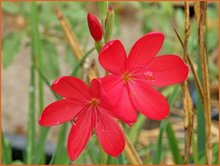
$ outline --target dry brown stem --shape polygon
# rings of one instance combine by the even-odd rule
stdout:
[[[195,80],[196,86],[198,90],[200,96],[203,100],[203,96],[204,96],[202,87],[197,73],[194,67],[193,62],[187,52],[187,60],[191,70],[194,78]],[[183,49],[184,49],[184,45],[182,39],[181,39],[179,34],[175,28],[174,29],[175,33]]]
[[[188,89],[188,84],[187,80],[185,81],[184,81],[182,85],[183,93],[183,97],[184,115],[184,119],[185,137],[185,159],[184,157],[185,163],[189,163],[190,152],[191,146],[192,135],[194,122],[194,117],[192,100]],[[187,64],[188,46],[188,39],[190,31],[190,27],[189,12],[189,3],[187,0],[185,3],[185,36],[183,45],[184,49],[183,61],[184,60]]]
[[[206,160],[207,164],[212,164],[212,153],[211,134],[211,114],[210,97],[209,82],[208,67],[206,51],[206,37],[205,39],[206,33],[206,19],[207,7],[207,3],[206,1],[202,1],[201,3],[200,1],[200,16],[198,29],[198,33],[199,39],[198,37],[199,42],[200,56],[201,65],[202,69],[202,73],[204,96],[203,100],[205,119],[206,140],[206,146],[205,144],[206,150]]]
[[[200,6],[199,1],[194,1],[194,6],[195,16],[197,24],[199,24],[200,14]]]

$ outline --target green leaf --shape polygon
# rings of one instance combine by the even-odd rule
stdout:
[[[206,140],[205,131],[205,123],[204,110],[203,106],[202,101],[199,94],[197,89],[196,88],[197,94],[196,108],[197,120],[197,141],[199,162],[198,164],[204,164],[207,162],[201,158],[205,155],[205,144]],[[202,69],[200,61],[200,55],[198,50],[197,55],[198,55],[197,58],[196,64],[197,63],[198,70],[197,70],[199,78],[202,84]]]
[[[13,32],[8,34],[4,37],[2,42],[3,42],[2,48],[3,50],[3,67],[6,68],[10,66],[10,65],[13,61],[16,55],[18,55],[18,54],[20,50],[22,41],[23,33],[21,32]]]
[[[96,138],[93,136],[92,136],[89,141],[86,147],[86,150],[91,159],[94,165],[95,164],[99,164],[98,158],[99,158],[100,149],[96,148],[98,147],[96,146],[95,145]],[[104,152],[102,151],[101,151],[102,153]]]
[[[218,165],[219,163],[219,143],[215,143],[217,144],[214,144],[212,150],[213,148],[213,158],[214,156],[213,164],[214,164]]]
[[[173,130],[170,123],[168,122],[166,127],[166,131],[169,144],[171,152],[172,152],[173,158],[175,163],[178,164],[184,164],[183,159],[180,153],[179,147],[178,146],[178,142],[176,138]]]
[[[60,73],[59,68],[59,60],[58,53],[54,44],[49,41],[50,40],[45,39],[43,40],[42,41],[43,58],[43,66],[44,72],[48,79],[51,80],[55,79]]]
[[[162,146],[163,134],[166,129],[168,123],[167,120],[165,120],[161,122],[160,127],[159,137],[158,137],[156,149],[155,153],[153,157],[153,164],[160,164],[161,156],[163,149],[162,151]]]
[[[2,141],[2,153],[3,151],[2,156],[2,164],[11,164],[12,160],[11,155],[12,157],[11,152],[11,146],[9,140],[5,138],[3,132],[2,133],[2,139],[1,137]]]
[[[143,127],[143,126],[146,121],[147,120],[145,116],[141,114],[139,114],[137,121],[132,127],[129,132],[128,135],[131,141],[133,142],[137,141],[137,138],[140,131]]]
[[[19,5],[19,3],[11,2],[2,2],[2,10],[5,12],[7,12],[11,14],[18,14],[20,10]]]
[[[68,124],[66,123],[62,125],[60,129],[58,141],[57,143],[55,152],[53,156],[53,162],[50,163],[53,164],[51,163],[55,164],[69,164],[70,162],[67,154],[67,150],[65,144],[66,146],[66,136]]]
[[[12,165],[24,165],[24,163],[23,162],[19,160],[14,160],[16,161],[13,161]]]
[[[76,64],[71,75],[74,75],[75,76],[84,62],[89,55],[95,50],[94,46],[93,48],[86,52],[83,56]]]

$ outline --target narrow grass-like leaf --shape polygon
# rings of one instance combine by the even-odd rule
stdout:
[[[181,91],[179,90],[181,90],[180,85],[175,85],[175,86],[172,93],[169,97],[168,100],[170,108],[172,108],[174,103],[175,103],[176,100],[179,96]]]
[[[167,120],[163,120],[160,125],[160,129],[159,136],[157,142],[155,154],[154,154],[152,163],[155,164],[160,164],[161,156],[163,150],[162,149],[162,143],[164,131],[165,131],[167,126],[168,122]]]
[[[33,3],[30,3],[31,10],[30,14],[31,20],[31,26],[32,38],[32,42],[33,52],[36,57],[35,58],[35,62],[37,62],[36,64],[41,71],[43,70],[41,47],[41,43],[39,30],[38,27],[39,23],[38,16],[38,11],[36,2],[31,2]],[[36,146],[36,149],[34,159],[34,163],[37,164],[44,164],[45,156],[44,148],[46,140],[47,135],[49,130],[49,128],[40,127],[40,134],[38,142]],[[40,114],[43,109],[43,100],[44,102],[43,94],[43,80],[42,80],[40,75],[38,75],[38,98],[39,106],[38,115],[40,115]]]
[[[11,150],[11,146],[9,140],[7,140],[4,136],[3,132],[1,130],[2,134],[1,132],[2,136],[1,135],[2,146],[2,153],[3,151],[2,156],[2,164],[11,164],[12,160]]]
[[[67,123],[66,123],[62,125],[60,129],[58,141],[56,147],[55,154],[54,152],[53,159],[54,159],[52,163],[55,164],[69,164],[70,162],[67,154],[67,150],[65,145],[66,143],[66,136],[68,125]]]
[[[14,33],[10,33],[5,36],[2,41],[3,42],[2,49],[3,67],[5,68],[9,67],[12,62],[14,59],[17,54],[18,56],[18,53],[21,47],[23,34],[22,32],[16,32],[18,33],[12,32]]]
[[[219,143],[217,143],[213,145],[213,155],[214,157],[213,164],[219,165]]]
[[[58,52],[54,44],[50,41],[46,39],[42,39],[44,40],[41,40],[42,44],[43,58],[44,61],[42,62],[43,64],[43,70],[45,74],[46,75],[47,75],[49,80],[55,79],[60,73],[59,70],[59,61]]]
[[[169,144],[170,149],[173,156],[173,159],[176,164],[184,164],[183,159],[180,153],[179,147],[178,146],[178,142],[176,138],[173,130],[170,123],[168,123],[166,127],[166,132]]]
[[[72,76],[76,75],[79,69],[82,65],[86,59],[95,49],[96,48],[91,48],[91,49],[84,54],[84,55],[79,61],[74,68],[72,73],[70,74],[72,75],[74,75]]]
[[[118,164],[125,164],[125,162],[124,153],[121,153],[118,158]]]
[[[146,121],[147,120],[145,116],[141,114],[139,114],[137,121],[132,127],[129,132],[128,135],[130,139],[134,144],[136,140],[137,142],[137,138],[140,131],[143,127],[143,126]]]
[[[86,147],[86,150],[91,159],[93,164],[99,164],[98,158],[99,154],[100,150],[99,152],[98,149],[95,145],[95,138],[93,137],[91,137]]]
[[[198,154],[197,143],[195,139],[195,135],[196,134],[192,133],[192,151],[194,163],[197,164],[198,162]]]

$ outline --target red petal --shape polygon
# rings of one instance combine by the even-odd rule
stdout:
[[[102,107],[108,108],[110,107],[109,100],[108,102],[107,96],[102,86],[101,85],[101,79],[93,79],[91,82],[90,86],[91,88],[91,92],[95,98],[99,99],[99,105],[104,106]]]
[[[92,133],[92,110],[87,110],[81,113],[76,121],[76,123],[72,126],[68,139],[68,154],[71,160],[76,160],[82,151],[85,147]]]
[[[131,49],[128,57],[127,68],[127,69],[131,69],[137,67],[143,67],[145,66],[154,58],[161,48],[164,40],[164,36],[162,33],[158,32],[152,32],[143,36],[139,39],[136,42]]]
[[[90,84],[90,88],[91,92],[94,97],[99,98],[100,96],[100,81],[96,79],[93,79]]]
[[[126,59],[126,53],[124,47],[120,41],[118,40],[114,40],[105,44],[105,45],[102,49],[99,55],[99,61],[102,66],[108,71],[115,74],[119,74],[125,71]]]
[[[85,106],[81,105],[79,104],[81,103],[71,100],[67,99],[63,99],[55,102],[47,106],[43,111],[40,118],[39,119],[39,124],[43,126],[51,126],[60,124],[74,119],[75,116],[81,111],[82,111]]]
[[[169,106],[164,96],[162,95],[147,84],[143,83],[144,82],[133,81],[129,83],[130,90],[132,94],[133,94],[131,98],[135,106],[138,110],[139,111],[149,118],[155,120],[159,120],[163,119],[167,117],[169,113]]]
[[[103,78],[102,83],[103,86],[107,95],[109,101],[112,107],[112,112],[118,116],[116,117],[123,121],[130,124],[136,121],[136,113],[135,108],[131,100],[129,95],[128,88],[124,82],[122,80],[120,76],[119,76],[110,75]]]
[[[53,91],[54,91],[61,96],[68,98],[69,98],[77,100],[84,100],[84,101],[90,98],[91,98],[91,96],[90,91],[88,87],[84,82],[77,78],[72,76],[63,76],[61,77],[60,77],[56,80],[53,83],[51,87]]]
[[[117,157],[123,150],[125,146],[125,139],[123,133],[121,129],[114,119],[110,116],[109,115],[102,112],[101,108],[100,108],[97,113],[97,118],[95,126],[95,130],[99,140],[105,152],[112,156]]]
[[[183,81],[187,79],[188,74],[189,70],[188,67],[180,57],[173,55],[163,55],[165,56],[160,56],[155,58],[146,68],[148,70],[145,72],[145,76],[147,73],[148,75],[150,74],[152,79],[147,80],[148,83],[152,85],[159,86],[165,86],[183,82]]]

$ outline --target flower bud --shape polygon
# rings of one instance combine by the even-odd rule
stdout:
[[[113,11],[112,6],[110,6],[108,11],[106,20],[105,25],[106,29],[105,36],[105,42],[109,41],[110,37],[111,38],[113,30],[114,24],[114,16],[115,18],[114,9]]]
[[[90,13],[88,13],[87,18],[88,25],[90,32],[90,33],[95,41],[97,41],[97,42],[101,40],[102,38],[102,28],[98,20],[95,16]]]

